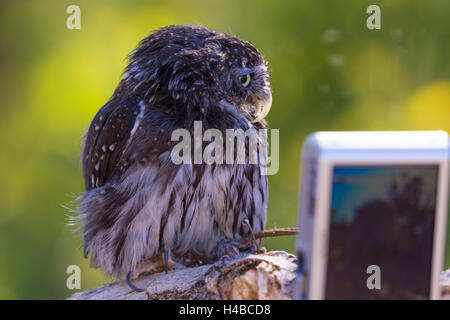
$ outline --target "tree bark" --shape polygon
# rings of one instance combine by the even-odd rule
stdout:
[[[250,255],[237,259],[225,257],[213,264],[189,268],[178,265],[166,274],[162,272],[149,275],[143,275],[134,281],[135,286],[147,289],[143,292],[136,292],[130,289],[125,281],[114,282],[92,290],[73,294],[69,299],[76,300],[100,300],[104,299],[115,300],[175,299],[221,299],[225,300],[232,299],[293,299],[295,295],[297,262],[296,257],[283,251],[275,251],[266,253]],[[443,294],[442,299],[450,299],[450,269],[442,273],[441,284]]]
[[[92,290],[73,294],[69,299],[111,299],[115,300],[130,299],[289,299],[293,298],[297,265],[295,256],[282,251],[275,251],[261,254],[250,255],[237,259],[225,257],[213,264],[189,268],[178,265],[166,274],[164,272],[142,276],[132,282],[138,287],[146,288],[146,292],[133,292],[124,281],[114,282]]]

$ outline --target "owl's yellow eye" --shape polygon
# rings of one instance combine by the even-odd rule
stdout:
[[[248,87],[249,83],[250,85],[251,79],[251,74],[247,74],[239,77],[240,82],[243,87]]]

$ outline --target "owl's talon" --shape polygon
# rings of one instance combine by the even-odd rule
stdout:
[[[132,283],[131,276],[132,278],[131,271],[127,273],[126,277],[126,281],[129,287],[133,290],[137,292],[143,292],[146,290],[141,288],[140,288],[136,286]]]
[[[169,253],[168,249],[164,249],[164,270],[166,275],[168,273],[169,263]]]
[[[214,250],[216,259],[219,259],[227,255],[233,258],[237,258],[241,256],[242,254],[240,244],[239,242],[228,238],[224,238],[218,242]]]
[[[233,257],[239,257],[239,249],[233,246],[231,246],[229,250]]]

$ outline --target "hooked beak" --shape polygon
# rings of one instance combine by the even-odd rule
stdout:
[[[258,122],[264,119],[269,112],[271,108],[272,102],[272,95],[270,90],[269,88],[267,89],[268,95],[263,99],[254,99],[257,101],[256,104],[256,109],[254,113],[255,119],[251,123]]]

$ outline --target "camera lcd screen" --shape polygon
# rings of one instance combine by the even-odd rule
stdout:
[[[340,166],[333,169],[327,273],[325,296],[328,299],[429,299],[437,188],[438,166]]]

